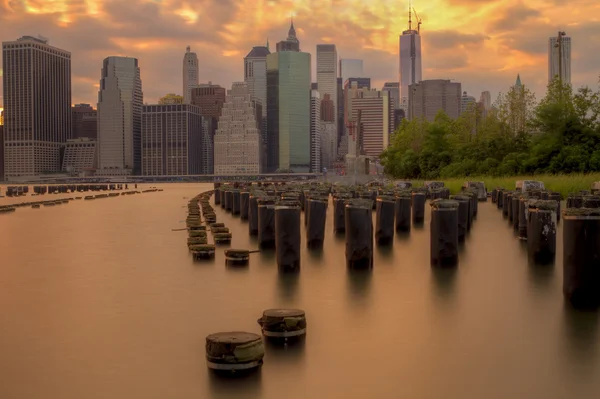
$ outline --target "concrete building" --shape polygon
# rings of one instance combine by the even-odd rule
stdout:
[[[3,71],[3,94],[5,119],[4,130],[4,173],[7,180],[21,176],[33,176],[48,172],[61,172],[61,149],[71,133],[71,53],[49,45],[47,39],[24,36],[14,41],[3,42],[2,47]]]
[[[321,165],[321,129],[322,123],[321,118],[322,104],[319,91],[311,90],[311,104],[310,127],[310,173],[320,173],[322,168]]]
[[[310,98],[311,76],[311,54],[292,50],[288,51],[282,50],[267,56],[267,172],[274,172],[280,170],[292,170],[296,172],[308,172],[310,168]],[[292,25],[288,38],[295,38],[295,31]]]
[[[382,90],[384,91],[388,91],[390,97],[393,102],[394,106],[394,109],[400,109],[401,102],[400,101],[399,83],[397,82],[385,82],[383,87]]]
[[[480,98],[480,102],[482,103],[484,110],[488,111],[492,108],[491,93],[488,91],[483,91],[481,94]]]
[[[71,116],[72,114],[72,129],[71,138],[75,139],[82,138],[97,139],[97,111],[89,104],[77,104],[72,107]]]
[[[200,109],[201,114],[203,118],[202,139],[202,166],[200,174],[214,174],[214,136],[218,126],[218,122],[226,97],[226,89],[218,85],[213,85],[211,81],[207,84],[202,84],[192,90],[192,104],[197,105]]]
[[[470,106],[474,106],[475,105],[477,101],[475,97],[471,96],[468,95],[466,91],[464,91],[461,98],[461,113],[462,113],[468,110]]]
[[[173,93],[169,93],[159,99],[158,104],[161,105],[169,105],[180,104],[184,104],[184,97]]]
[[[62,159],[62,171],[73,175],[86,174],[92,174],[97,167],[97,144],[96,140],[85,137],[73,139],[68,139],[64,146],[64,153]]]
[[[364,154],[370,157],[379,157],[383,151],[389,146],[391,135],[393,134],[394,120],[394,112],[393,103],[387,91],[361,89],[355,91],[351,100],[351,121],[356,121],[360,112],[361,146]]]
[[[424,118],[429,121],[433,121],[438,112],[442,109],[450,118],[457,119],[461,112],[462,96],[461,83],[455,82],[448,80],[425,80],[410,86],[409,109],[408,116],[409,120],[416,118]]]
[[[142,84],[137,58],[121,57],[114,56],[104,59],[98,97],[98,173],[104,175],[139,175],[141,171],[141,132],[143,99]]]
[[[420,20],[418,23],[417,30],[413,29],[412,20],[412,11],[409,5],[409,14],[408,29],[402,32],[399,38],[399,71],[400,107],[406,111],[409,106],[409,99],[410,97],[409,86],[419,83],[422,79],[422,61],[421,48],[420,25]]]
[[[168,175],[176,176],[201,174],[202,159],[202,117],[199,107],[191,104],[157,104],[155,105],[144,105],[143,109],[142,148],[142,174],[146,176]]]
[[[232,84],[232,88],[228,92],[227,96],[218,125],[214,140],[215,164],[215,174],[236,175],[257,175],[263,172],[263,145],[260,128],[262,124],[262,105],[259,100],[253,98],[247,85],[241,82]]]
[[[355,97],[355,93],[360,90],[367,91],[371,91],[370,82],[370,78],[350,78],[345,82],[344,89],[344,123],[347,124],[352,116],[352,106],[351,99]]]
[[[337,79],[338,73],[337,69],[338,65],[338,59],[336,47],[334,44],[318,44],[316,49],[317,55],[316,69],[317,75],[317,86],[322,100],[328,99],[334,104],[332,109],[333,113],[332,118],[328,119],[328,122],[333,122],[337,120]],[[328,112],[327,114],[321,114],[322,118],[331,116]]]
[[[344,97],[343,82],[341,77],[338,77],[336,81],[337,87],[337,117],[336,121],[337,125],[337,132],[338,148],[340,147],[344,136],[345,136],[344,115]],[[338,154],[340,153],[338,149]]]
[[[199,82],[199,77],[198,58],[195,52],[191,52],[190,46],[187,46],[185,55],[183,59],[183,98],[185,104],[188,104],[192,102],[191,90],[197,86]]]
[[[322,122],[321,125],[320,139],[321,161],[321,171],[325,170],[332,170],[338,156],[337,151],[338,150],[337,145],[336,126],[334,123],[326,122]]]
[[[4,127],[1,123],[0,126],[0,181],[4,181],[5,180],[4,173]]]
[[[363,60],[357,59],[340,59],[339,64],[339,75],[342,79],[342,86],[350,78],[364,77],[363,66]]]
[[[551,81],[561,73],[562,73],[562,79],[563,83],[570,84],[571,82],[571,38],[567,36],[561,36],[560,40],[561,44],[559,49],[558,42],[558,37],[550,37],[548,43],[548,81]],[[559,65],[559,52],[561,61]]]
[[[266,58],[270,53],[268,41],[266,46],[256,46],[248,53],[244,59],[244,81],[248,87],[249,90],[252,97],[260,102],[262,107],[262,116],[261,136],[264,144],[266,144],[267,114],[267,77]]]
[[[334,103],[329,94],[322,95],[321,105],[321,109],[320,113],[321,121],[331,123],[335,123],[336,119],[335,111],[337,104]]]

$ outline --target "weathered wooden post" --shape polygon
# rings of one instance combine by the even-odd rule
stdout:
[[[272,342],[280,344],[289,344],[305,338],[307,326],[305,312],[299,309],[269,309],[264,311],[262,317],[258,319],[258,323],[261,327],[262,333],[265,338]]]
[[[421,192],[412,192],[412,216],[414,224],[422,224],[424,220],[425,214],[426,193]]]
[[[347,267],[352,269],[363,268],[373,268],[373,236],[372,213],[372,200],[352,200],[347,202],[345,210],[346,228],[346,251],[345,249]]]
[[[530,258],[536,263],[545,264],[553,261],[556,253],[556,228],[557,222],[556,215],[557,205],[555,201],[536,200],[529,203],[528,215],[527,234],[528,253]]]
[[[264,351],[264,347],[262,339],[259,335],[247,332],[223,332],[211,334],[206,337],[206,358],[208,368],[217,373],[224,374],[243,374],[249,371],[259,368],[263,363]]]
[[[396,196],[395,201],[395,225],[396,231],[401,232],[409,232],[411,229],[411,212],[412,194],[409,192],[401,192]]]
[[[249,201],[250,193],[246,191],[242,191],[240,194],[240,219],[243,220],[248,220],[249,208]]]
[[[309,220],[306,228],[307,240],[307,248],[321,248],[323,245],[328,203],[322,199],[312,198],[308,201],[306,214]]]
[[[432,211],[430,228],[431,232],[431,264],[434,266],[455,266],[458,262],[458,216],[459,202],[454,200],[442,200],[433,201],[431,204]]]
[[[301,253],[300,218],[301,210],[299,206],[275,206],[275,243],[277,263],[279,270],[286,272],[291,271],[299,271],[300,267]]]
[[[457,201],[459,205],[457,214],[458,220],[457,226],[458,230],[458,239],[460,243],[465,240],[468,229],[469,210],[470,204],[470,198],[466,196],[460,195],[454,195],[456,196],[451,196],[451,200]]]
[[[259,245],[260,249],[275,248],[275,206],[272,200],[260,200],[258,206],[258,237]]]
[[[394,197],[388,196],[378,196],[376,202],[376,221],[375,238],[378,245],[385,245],[389,244],[393,241],[395,225],[394,223],[395,203]]]

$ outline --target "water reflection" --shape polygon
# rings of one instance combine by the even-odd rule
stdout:
[[[209,388],[211,393],[210,397],[216,399],[221,398],[225,399],[234,398],[259,397],[262,390],[262,375],[261,368],[248,374],[230,377],[220,375],[208,370]]]
[[[299,275],[301,274],[298,272],[285,272],[279,271],[277,279],[278,283],[277,285],[280,299],[284,302],[293,302],[295,296],[296,296],[298,289]]]
[[[539,289],[543,289],[547,290],[549,288],[554,277],[555,269],[554,263],[542,265],[543,264],[538,264],[532,259],[528,259],[528,274],[530,282],[535,288]]]
[[[393,256],[393,245],[376,245],[377,254],[378,254],[380,259],[391,259]]]
[[[366,305],[368,299],[370,295],[373,270],[372,269],[348,269],[347,274],[347,287],[350,300],[355,304]]]
[[[283,345],[279,343],[273,342],[270,340],[264,340],[266,355],[269,361],[275,361],[279,364],[282,364],[298,366],[304,363],[305,357],[305,347],[306,337],[302,337],[302,338],[290,343]]]
[[[574,309],[567,301],[563,306],[564,330],[564,342],[565,344],[564,351],[574,364],[582,363],[586,366],[591,366],[593,362],[597,362],[598,329],[599,315],[597,310],[582,310]]]
[[[319,248],[308,248],[308,252],[309,258],[311,261],[318,261],[322,259],[323,257],[323,248],[321,247]]]
[[[458,271],[457,267],[449,267],[435,268],[431,267],[431,279],[433,286],[434,296],[442,302],[446,303],[448,299],[454,298],[455,293],[456,283]]]

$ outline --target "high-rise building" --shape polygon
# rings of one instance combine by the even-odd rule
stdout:
[[[296,34],[295,28],[293,23],[293,19],[292,19],[287,39],[281,41],[276,44],[276,52],[288,51],[292,51],[299,52],[300,50],[300,44]]]
[[[188,104],[192,102],[191,90],[197,86],[199,81],[198,64],[198,58],[195,52],[191,52],[190,46],[187,46],[183,61],[183,91],[184,103]]]
[[[341,77],[338,77],[336,82],[337,86],[337,134],[338,148],[341,146],[343,139],[345,135],[344,116],[344,97],[343,82]],[[342,153],[338,150],[338,154]]]
[[[292,170],[296,172],[308,172],[310,168],[310,98],[311,76],[311,54],[293,50],[284,50],[288,47],[278,45],[278,52],[267,55],[267,168],[270,173],[276,170]],[[292,25],[288,39],[296,36]]]
[[[72,174],[78,174],[87,172],[88,174],[92,174],[97,167],[97,144],[96,140],[85,137],[70,139],[64,144],[64,153],[62,161],[62,171]]]
[[[72,107],[72,132],[71,136],[73,139],[84,138],[97,139],[97,111],[89,104],[77,104]]]
[[[491,94],[489,91],[483,91],[481,94],[480,98],[480,102],[482,103],[483,108],[485,111],[489,111],[492,107]]]
[[[335,44],[318,44],[316,49],[317,55],[316,69],[317,71],[317,86],[322,100],[327,98],[333,102],[333,113],[332,118],[328,122],[336,121],[337,117],[337,77],[338,73],[337,69],[338,65],[338,58]],[[322,118],[325,116],[329,116],[329,114],[323,115],[322,113]]]
[[[438,79],[436,80],[425,80],[409,86],[410,90],[408,119],[411,120],[415,118],[424,118],[429,121],[433,121],[438,112],[442,109],[450,118],[457,119],[461,112],[462,96],[461,83]]]
[[[261,136],[264,144],[266,144],[266,127],[267,120],[266,116],[267,108],[267,77],[266,58],[270,53],[268,41],[266,46],[256,46],[248,53],[244,59],[244,81],[247,85],[252,97],[260,102],[262,107],[262,115]]]
[[[142,148],[142,174],[148,176],[170,175],[168,176],[196,175],[201,173],[202,158],[202,118],[199,107],[191,104],[158,104],[154,105],[144,105],[143,109]]]
[[[320,97],[320,93],[316,90],[311,90],[311,104],[310,127],[310,173],[319,173],[321,170],[321,114],[322,106]]]
[[[394,110],[392,101],[387,91],[361,89],[353,91],[353,95],[350,101],[351,105],[351,121],[356,121],[360,112],[361,118],[361,128],[362,140],[361,147],[365,155],[372,157],[377,157],[389,146],[390,138],[393,133],[394,121]]]
[[[548,47],[548,78],[549,82],[561,74],[563,83],[567,84],[571,84],[571,38],[567,36],[560,36],[560,47],[559,45],[558,36],[556,37],[550,37]],[[559,53],[561,61],[559,62]]]
[[[0,124],[0,181],[4,181],[4,126]]]
[[[226,98],[226,89],[218,85],[213,85],[211,81],[207,84],[202,84],[191,90],[192,100],[192,104],[199,106],[201,114],[203,118],[202,141],[202,163],[201,174],[214,174],[214,135],[218,126],[218,121],[221,114],[222,108]]]
[[[383,87],[382,90],[384,91],[388,91],[390,97],[394,104],[394,109],[400,109],[400,100],[399,83],[397,82],[385,82]]]
[[[169,105],[180,104],[184,104],[184,97],[173,93],[169,93],[159,99],[158,104],[161,105]]]
[[[141,139],[143,99],[142,84],[137,58],[113,56],[104,59],[98,97],[98,173],[105,175],[126,175],[133,174],[137,175],[141,173]]]
[[[60,156],[62,147],[71,134],[71,53],[49,45],[47,39],[24,36],[15,41],[3,42],[2,46],[3,62],[3,92],[5,120],[4,129],[4,158],[5,176],[7,180],[20,176],[32,176],[47,172],[60,172],[61,168]]]
[[[336,122],[336,117],[335,113],[336,105],[332,100],[329,94],[322,95],[320,117],[323,122],[334,123]]]
[[[422,80],[422,62],[421,49],[420,22],[419,20],[417,30],[413,29],[412,22],[412,10],[409,4],[409,20],[408,29],[402,32],[399,38],[399,71],[400,107],[406,110],[409,106],[409,101],[410,95],[409,90],[409,86],[418,83]]]
[[[321,148],[321,167],[322,171],[325,167],[328,170],[332,170],[337,158],[337,149],[336,124],[328,122],[322,122],[320,136],[321,140],[320,150]]]
[[[355,91],[362,90],[371,91],[370,78],[350,78],[345,82],[344,89],[344,122],[346,125],[352,116],[352,106],[351,99],[355,97]]]
[[[260,129],[262,122],[262,105],[259,100],[253,98],[246,83],[232,83],[232,88],[228,91],[227,96],[218,125],[214,140],[215,164],[215,175],[259,175],[262,171],[263,144]]]
[[[477,102],[475,97],[471,96],[468,95],[466,91],[464,91],[462,96],[461,99],[461,113],[462,113],[468,110],[470,106],[474,105]]]
[[[363,66],[363,60],[357,59],[339,59],[339,75],[342,79],[342,86],[350,78],[364,77]]]

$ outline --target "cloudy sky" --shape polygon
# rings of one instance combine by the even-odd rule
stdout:
[[[269,39],[272,46],[287,35],[292,12],[303,51],[314,53],[317,43],[335,43],[341,58],[363,58],[366,73],[379,88],[385,81],[396,81],[398,65],[398,36],[407,26],[408,0],[0,0],[0,40],[9,41],[24,35],[41,35],[50,39],[50,44],[72,52],[73,103],[96,103],[98,83],[102,61],[106,56],[117,55],[137,57],[141,66],[145,102],[156,102],[159,97],[169,92],[181,93],[182,61],[186,46],[190,45],[199,56],[201,80],[229,87],[233,81],[243,80],[243,58],[254,45],[262,45]],[[555,35],[558,29],[565,30],[572,39],[572,82],[574,86],[588,85],[596,88],[600,71],[600,0],[414,0],[413,4],[423,22],[421,29],[423,44],[423,79],[447,78],[462,82],[464,90],[477,97],[484,90],[491,90],[493,98],[514,82],[517,75],[541,97],[547,82],[547,59],[548,37]],[[315,59],[313,54],[313,80]]]

